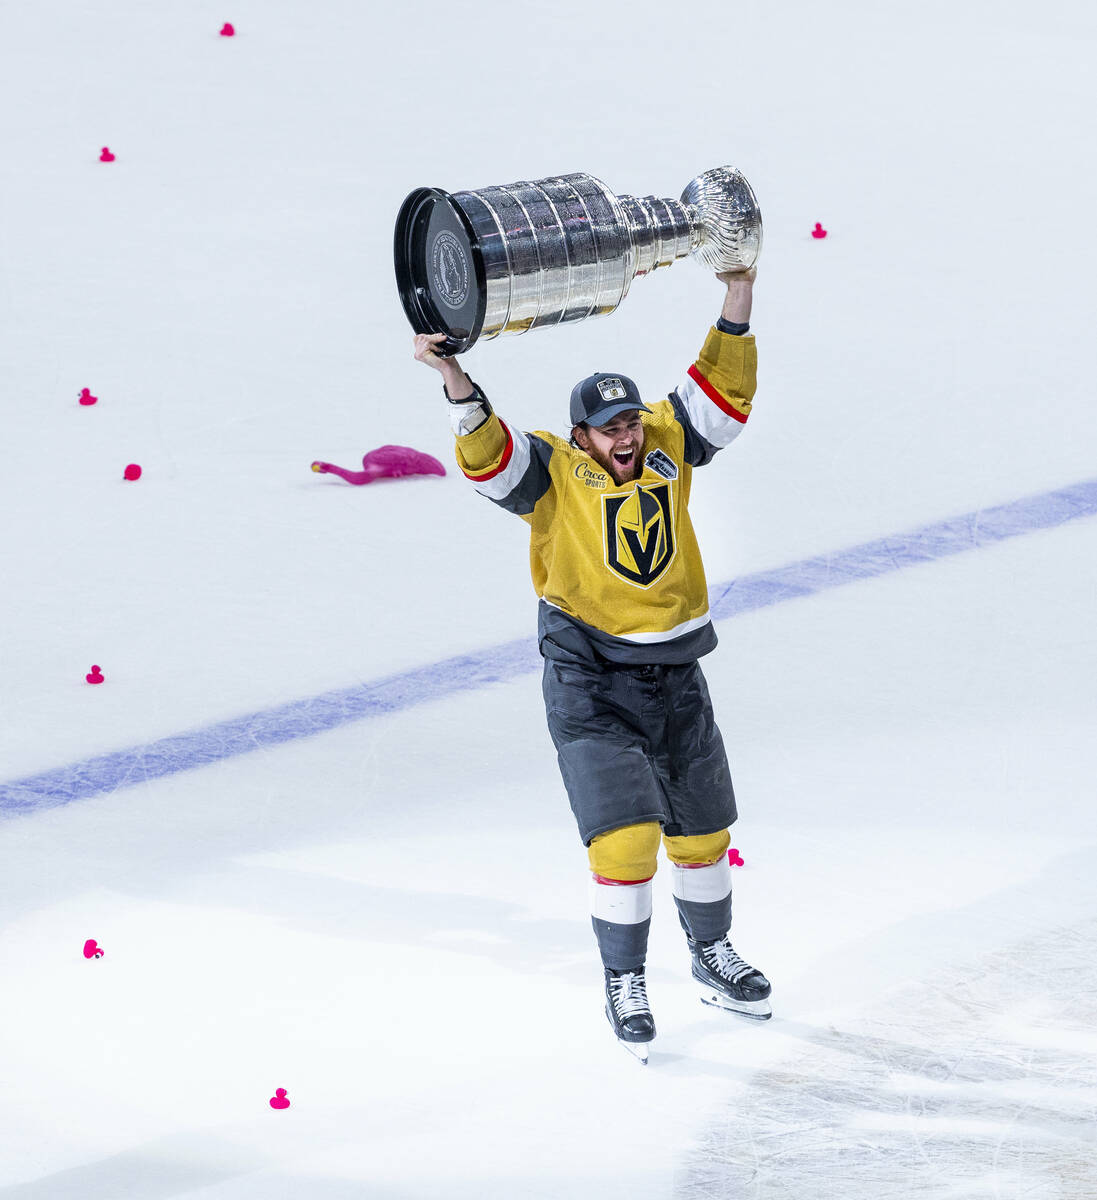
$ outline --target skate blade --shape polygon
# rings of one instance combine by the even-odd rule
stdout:
[[[618,1044],[622,1047],[633,1057],[643,1065],[647,1065],[649,1054],[650,1043],[637,1043],[627,1042],[618,1038]]]
[[[700,987],[700,999],[705,1005],[714,1007],[756,1020],[769,1020],[772,1015],[772,1008],[768,999],[763,999],[755,1001],[740,1001],[734,1000],[708,987]]]

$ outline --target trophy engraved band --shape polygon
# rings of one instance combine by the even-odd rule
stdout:
[[[617,195],[592,175],[580,173],[450,194],[438,188],[419,188],[406,198],[395,221],[394,254],[398,290],[407,316],[416,333],[446,333],[443,354],[461,353],[482,339],[563,324],[613,312],[623,300],[633,279],[689,255],[713,271],[748,270],[758,259],[762,237],[761,213],[750,185],[735,167],[718,167],[692,179],[679,200]]]

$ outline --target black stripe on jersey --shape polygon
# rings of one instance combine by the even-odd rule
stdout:
[[[684,458],[693,467],[703,466],[710,462],[720,448],[713,445],[698,432],[690,420],[684,404],[676,390],[668,395],[673,407],[675,416],[684,432]]]
[[[667,641],[638,643],[614,636],[587,624],[541,599],[538,606],[538,636],[540,651],[544,657],[564,662],[596,662],[601,659],[613,663],[632,665],[680,664],[691,662],[712,651],[717,644],[717,635],[711,620],[694,630]]]
[[[551,446],[539,437],[529,434],[530,462],[522,477],[511,491],[504,497],[493,502],[520,517],[533,513],[536,503],[547,493],[551,484],[549,464],[553,451]]]

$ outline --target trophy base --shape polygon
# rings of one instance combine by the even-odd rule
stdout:
[[[437,188],[419,188],[406,198],[397,217],[394,239],[394,257],[397,285],[405,312],[416,333],[446,333],[440,352],[444,357],[463,352],[474,343],[482,331],[486,310],[486,274],[476,234],[471,222],[450,194]]]

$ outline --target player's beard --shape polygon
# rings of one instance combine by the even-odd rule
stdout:
[[[614,459],[612,453],[604,455],[592,445],[586,452],[609,474],[616,484],[621,485],[639,478],[643,471],[642,447],[634,447],[632,461],[624,467]]]

